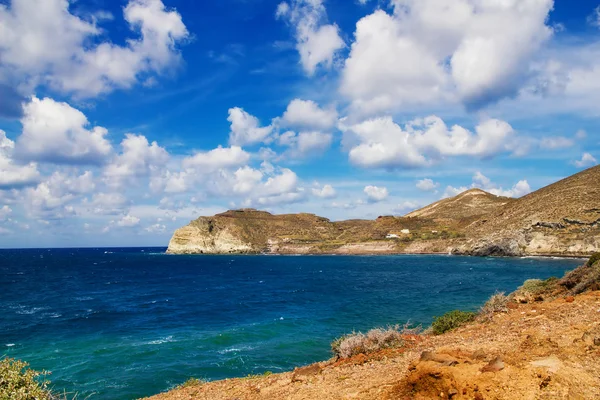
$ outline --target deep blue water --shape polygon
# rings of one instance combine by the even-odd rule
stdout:
[[[48,369],[56,389],[79,393],[81,399],[94,392],[92,399],[129,399],[161,392],[192,377],[215,379],[289,370],[296,366],[330,358],[329,343],[336,337],[348,332],[410,321],[415,324],[430,325],[433,316],[453,309],[476,310],[494,291],[513,291],[526,279],[558,276],[580,264],[579,260],[473,258],[445,256],[172,256],[163,254],[165,249],[90,249],[0,250],[0,354],[27,360],[35,369]]]

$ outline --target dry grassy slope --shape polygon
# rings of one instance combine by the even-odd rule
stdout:
[[[458,247],[455,252],[479,255],[574,255],[581,256],[600,251],[600,165],[562,180],[509,203],[476,221],[465,229],[465,234],[469,242]]]
[[[480,189],[471,189],[451,198],[444,199],[408,214],[404,217],[416,217],[443,220],[469,219],[479,217],[488,214],[505,205],[512,203],[514,199],[506,197],[498,196],[488,193]]]
[[[484,234],[504,230],[513,230],[531,227],[539,222],[569,224],[565,219],[581,222],[585,224],[599,223],[600,219],[600,166],[596,166],[538,190],[530,194],[509,203],[502,207],[495,210],[489,215],[471,226],[468,231],[474,234]]]

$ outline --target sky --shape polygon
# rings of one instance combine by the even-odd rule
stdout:
[[[231,0],[0,0],[0,248],[44,247],[166,246],[173,231],[199,216],[248,207],[279,213],[309,212],[337,220],[402,214],[473,187],[516,198],[594,165],[600,160],[600,0]]]

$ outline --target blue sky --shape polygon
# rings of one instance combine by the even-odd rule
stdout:
[[[451,0],[225,0],[211,3],[188,0],[0,0],[0,247],[111,246],[166,245],[173,230],[200,215],[211,215],[231,208],[254,207],[278,213],[311,212],[336,220],[398,215],[475,186],[499,195],[518,197],[598,163],[600,156],[600,9],[599,0]]]

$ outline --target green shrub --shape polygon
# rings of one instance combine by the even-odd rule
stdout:
[[[558,281],[558,278],[552,277],[545,280],[536,279],[532,279],[526,280],[520,288],[520,290],[526,293],[533,295],[537,295],[542,293],[548,290],[553,288]]]
[[[54,400],[55,396],[51,392],[49,388],[49,382],[44,378],[50,373],[34,371],[28,368],[28,363],[10,358],[3,358],[0,362],[0,399],[5,400]]]
[[[434,320],[432,324],[432,329],[434,334],[439,335],[464,325],[474,320],[476,316],[476,313],[470,312],[466,312],[458,310],[454,310],[447,313],[440,317],[434,317]]]
[[[600,253],[594,253],[590,258],[587,263],[588,266],[592,266],[595,264],[600,261]]]
[[[205,381],[195,378],[191,378],[189,379],[183,383],[177,386],[176,388],[187,388],[192,387],[199,386],[205,383]]]

